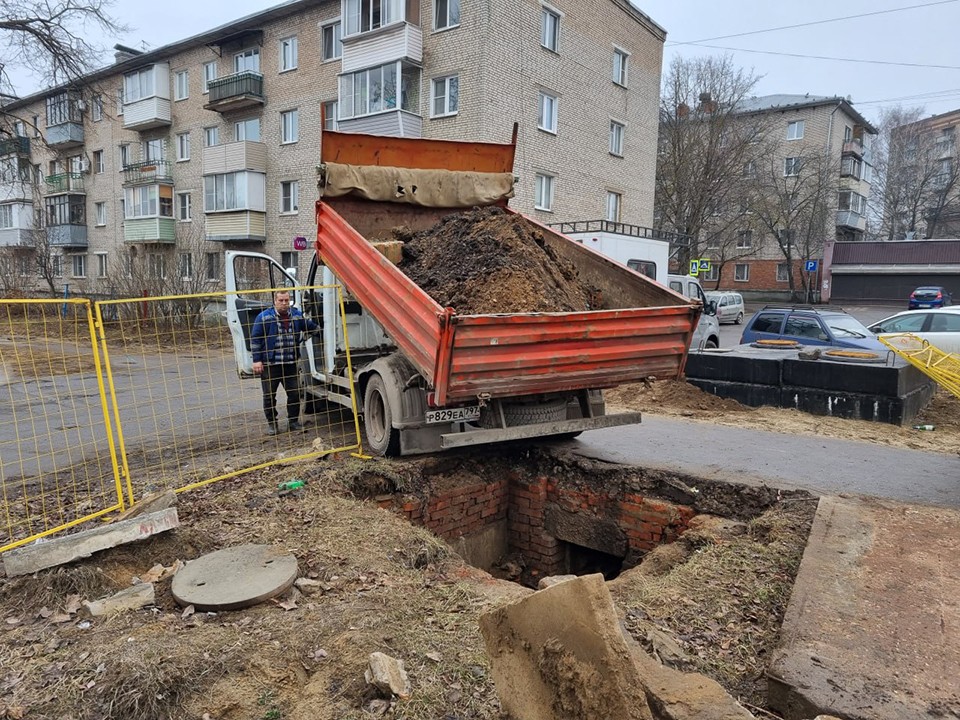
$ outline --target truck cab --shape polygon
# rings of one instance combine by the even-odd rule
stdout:
[[[691,349],[699,350],[719,348],[720,338],[720,329],[719,322],[716,316],[716,301],[708,300],[698,279],[692,276],[668,275],[667,280],[668,287],[675,292],[702,303],[704,308],[693,334]]]

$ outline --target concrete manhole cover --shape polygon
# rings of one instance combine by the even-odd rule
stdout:
[[[217,551],[190,562],[173,577],[172,593],[176,601],[182,606],[193,605],[197,610],[212,611],[239,609],[249,607],[282,594],[293,585],[299,571],[295,556],[276,547],[264,545],[243,545]]]

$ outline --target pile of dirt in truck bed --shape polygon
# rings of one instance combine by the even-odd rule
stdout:
[[[396,238],[404,242],[401,269],[441,305],[452,307],[460,314],[479,314],[580,311],[596,309],[596,290],[582,281],[574,265],[556,254],[546,242],[540,229],[522,217],[510,214],[497,207],[486,207],[447,216],[433,227],[414,234],[402,228],[394,231]]]

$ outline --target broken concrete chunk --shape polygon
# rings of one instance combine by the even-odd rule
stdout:
[[[164,490],[148,494],[139,500],[132,506],[118,515],[112,522],[121,522],[128,519],[167,509],[176,505],[177,501],[177,496],[175,490]]]
[[[117,593],[112,596],[95,601],[84,601],[82,604],[90,616],[97,617],[111,615],[126,611],[140,608],[155,604],[155,592],[153,583],[140,583]]]
[[[375,686],[377,690],[386,695],[395,695],[403,699],[409,698],[412,691],[405,669],[403,661],[398,660],[380,652],[373,652],[369,658],[369,667],[365,673],[365,678],[368,684]]]
[[[566,581],[576,579],[577,575],[568,574],[564,575],[550,576],[541,578],[536,589],[543,590]]]
[[[321,581],[302,577],[296,580],[294,584],[304,595],[309,595],[324,591],[324,585]]]

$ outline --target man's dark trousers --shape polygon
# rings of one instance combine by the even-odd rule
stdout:
[[[300,396],[297,363],[285,363],[283,364],[265,364],[261,377],[261,383],[263,395],[263,405],[265,417],[272,426],[277,423],[276,394],[278,387],[282,384],[285,390],[288,421],[298,421],[300,413]]]

